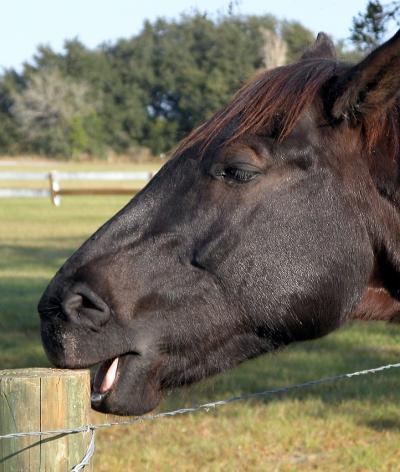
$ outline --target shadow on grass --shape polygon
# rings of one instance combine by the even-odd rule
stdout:
[[[23,278],[11,278],[1,281],[0,290],[0,327],[1,331],[10,330],[18,330],[22,332],[34,329],[38,326],[37,304],[41,295],[50,280],[46,278],[37,278],[25,277]]]
[[[162,410],[253,392],[289,385],[328,376],[365,369],[391,363],[400,362],[400,326],[377,323],[355,324],[319,340],[293,345],[277,353],[269,354],[245,363],[233,370],[174,393],[163,403]],[[0,369],[43,365],[49,365],[41,346],[39,328],[39,320],[36,309],[38,299],[48,282],[47,278],[25,277],[2,281],[0,288]],[[297,391],[284,395],[300,400],[316,396],[324,402],[339,402],[351,398],[363,399],[376,403],[392,401],[400,401],[400,370],[393,370],[365,377],[361,377]],[[257,401],[263,402],[278,401],[283,395],[278,395]]]
[[[71,238],[65,238],[65,241],[52,241],[52,246],[26,246],[2,245],[0,249],[0,270],[5,270],[9,271],[15,268],[20,270],[26,268],[35,268],[36,270],[40,268],[45,268],[51,271],[57,270],[62,263],[76,250],[81,243],[81,240],[77,240],[76,246],[71,246]],[[64,245],[68,242],[68,246]]]
[[[48,279],[44,278],[35,278],[28,277],[24,278],[11,278],[6,281],[1,279],[0,288],[0,369],[13,368],[17,368],[49,365],[41,346],[39,326],[39,318],[37,312],[37,303],[40,296],[48,283]]]
[[[367,420],[366,425],[375,430],[380,432],[385,431],[400,431],[400,420],[391,418],[381,418],[383,419],[379,419],[368,421]]]
[[[0,364],[0,369],[49,365],[41,345],[37,304],[40,297],[52,276],[65,259],[73,252],[74,248],[69,246],[64,248],[21,246],[6,245],[0,248]],[[53,240],[54,244],[62,246],[62,242]],[[70,246],[71,240],[66,237],[64,244],[68,241]]]
[[[243,394],[278,388],[334,375],[373,368],[382,365],[400,362],[400,330],[399,326],[369,323],[371,324],[353,324],[322,339],[290,346],[278,353],[269,354],[245,363],[233,370],[194,386],[173,393],[162,405],[161,410],[174,409],[183,405],[187,406]],[[301,401],[309,399],[315,399],[325,404],[338,405],[347,400],[355,399],[379,406],[383,404],[393,403],[398,404],[400,400],[400,369],[393,369],[379,373],[342,380],[276,395],[268,396],[263,399],[251,400],[256,403],[267,403],[280,401],[283,397]]]
[[[163,410],[196,404],[217,399],[289,385],[328,376],[365,369],[391,363],[400,362],[400,326],[377,323],[350,325],[323,339],[291,346],[278,353],[266,355],[246,363],[229,372],[173,394],[161,405]],[[2,279],[0,285],[0,369],[48,365],[40,340],[39,323],[36,307],[40,296],[52,275],[62,262],[74,249],[69,246],[61,249],[52,247],[7,246],[1,250],[8,252],[7,262],[2,264],[8,269],[14,265],[32,275],[11,277]],[[296,391],[284,395],[292,399],[301,400],[312,398],[318,399],[324,403],[335,404],[354,398],[367,401],[375,405],[400,401],[400,370],[394,370],[369,376]],[[276,395],[256,402],[279,402],[283,395]],[[40,266],[50,277],[36,277],[35,272]],[[379,417],[370,427],[383,427],[389,423],[379,423]]]
[[[37,302],[52,277],[65,260],[75,249],[70,246],[63,248],[24,246],[17,246],[9,245],[0,247],[0,330],[24,332],[38,328]],[[53,243],[60,247],[62,243],[58,240]]]

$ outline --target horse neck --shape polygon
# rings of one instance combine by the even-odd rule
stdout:
[[[398,107],[399,110],[398,115],[398,140],[397,153],[395,158],[396,164],[396,168],[397,172],[396,177],[396,197],[395,202],[394,202],[398,210],[400,211],[400,104]]]
[[[399,212],[400,212],[400,149],[399,149],[396,156],[395,160],[396,164],[396,169],[395,190],[395,196],[393,200],[393,204],[395,205]],[[400,129],[399,131],[399,144],[400,142]]]
[[[369,162],[370,173],[380,194],[392,203],[400,213],[400,114],[399,116],[399,129],[398,142],[394,150],[392,146],[386,146],[379,152],[373,154]]]

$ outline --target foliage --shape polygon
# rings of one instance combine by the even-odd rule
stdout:
[[[81,121],[93,111],[93,106],[87,102],[88,88],[84,83],[75,81],[68,77],[63,77],[59,70],[43,68],[39,72],[32,74],[22,92],[13,94],[14,103],[11,108],[11,112],[19,126],[22,139],[27,145],[41,154],[52,155],[70,155],[76,152],[82,152],[87,149],[88,139]]]
[[[4,76],[0,78],[0,154],[12,154],[20,150],[18,145],[21,141],[20,130],[18,125],[11,111],[14,104],[13,96],[16,91],[21,89],[22,85],[22,81],[18,75],[18,74],[13,71],[8,71]]]
[[[400,1],[395,1],[385,5],[382,4],[380,0],[370,0],[367,5],[365,13],[359,13],[357,17],[353,18],[353,22],[351,39],[361,50],[368,50],[372,49],[380,44],[388,30],[388,28],[393,21],[400,25]]]
[[[303,50],[313,42],[315,35],[298,22],[280,21],[271,15],[257,16],[236,15],[232,4],[229,14],[213,18],[199,12],[183,15],[177,20],[159,19],[153,22],[146,21],[138,35],[90,50],[77,39],[66,40],[63,52],[55,52],[48,46],[39,46],[31,63],[25,63],[21,72],[10,70],[0,75],[0,152],[13,154],[30,152],[53,156],[77,157],[83,154],[102,156],[110,152],[128,154],[139,147],[147,147],[155,154],[168,152],[185,135],[229,101],[242,84],[262,68],[280,65],[297,59]]]
[[[298,59],[301,54],[315,41],[315,37],[313,33],[298,22],[295,21],[293,22],[284,21],[282,25],[282,36],[284,40],[288,45],[288,56],[287,58],[288,62],[292,62]]]
[[[358,48],[349,48],[346,44],[345,40],[339,40],[336,44],[336,51],[338,59],[345,62],[352,63],[356,63],[360,61],[364,56],[363,52]]]

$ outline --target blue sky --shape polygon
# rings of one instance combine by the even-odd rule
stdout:
[[[129,37],[139,32],[144,19],[154,20],[157,16],[176,17],[182,12],[189,12],[195,8],[212,13],[227,11],[229,0],[170,0],[164,1],[152,0],[2,0],[1,12],[2,20],[0,31],[0,69],[6,67],[18,67],[25,61],[30,61],[38,44],[48,44],[58,51],[62,49],[64,39],[77,37],[90,48],[106,41],[114,41],[121,37]],[[323,30],[337,38],[347,38],[352,19],[357,13],[364,10],[367,0],[239,0],[235,11],[245,14],[256,14],[271,13],[280,18],[296,19],[315,32]]]

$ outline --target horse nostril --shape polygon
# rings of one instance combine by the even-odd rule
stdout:
[[[67,312],[65,313],[71,315],[75,313],[78,313],[82,305],[82,296],[78,294],[68,293],[62,304],[63,311]]]
[[[82,284],[76,284],[67,292],[61,305],[64,313],[67,317],[69,321],[92,328],[95,328],[103,325],[110,319],[110,310],[106,303],[86,285]]]

